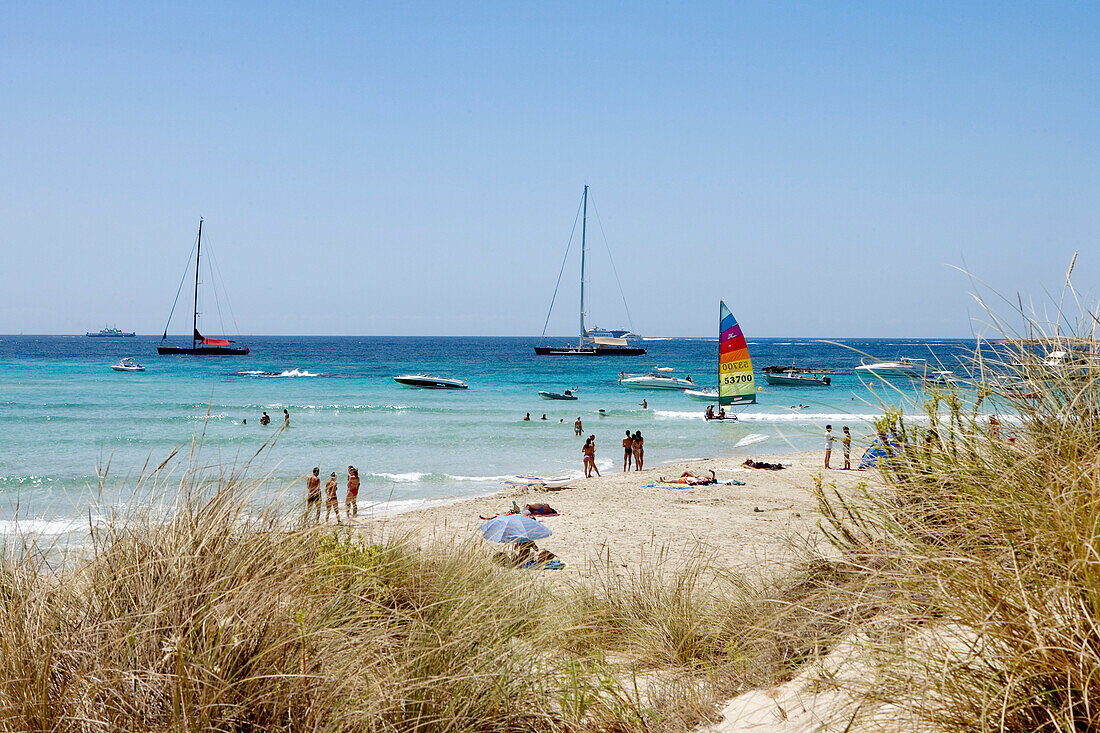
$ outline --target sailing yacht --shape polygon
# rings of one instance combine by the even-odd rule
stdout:
[[[636,336],[628,331],[607,331],[600,329],[587,330],[585,324],[585,270],[588,185],[584,185],[583,199],[580,287],[580,330],[578,343],[559,346],[535,346],[536,355],[616,356],[637,356],[646,354],[646,348],[632,344],[630,338]]]
[[[192,343],[190,347],[162,345],[158,346],[158,353],[162,355],[201,355],[205,356],[226,355],[232,356],[245,355],[249,353],[249,347],[232,346],[235,342],[231,340],[204,337],[197,328],[199,314],[198,307],[199,281],[203,219],[200,218],[196,251],[196,265],[195,272]],[[176,303],[174,302],[162,339],[162,343],[167,340],[167,332]]]

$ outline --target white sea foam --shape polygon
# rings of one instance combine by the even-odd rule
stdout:
[[[63,520],[51,520],[33,519],[0,520],[0,535],[19,534],[52,535],[59,535],[85,529],[86,524],[83,518]]]
[[[763,434],[755,433],[747,436],[739,440],[734,447],[742,447],[762,442],[768,439],[769,436]]]
[[[264,378],[277,378],[277,376],[321,376],[321,374],[304,369],[288,369],[281,372],[268,372],[258,369],[252,369],[237,373],[243,376],[264,376]]]
[[[378,472],[368,474],[369,476],[397,483],[412,483],[426,481],[484,482],[496,482],[511,478],[513,474],[503,475],[473,476],[469,475],[454,475],[443,473],[415,472],[400,473]]]
[[[773,423],[817,423],[851,421],[858,421],[871,422],[882,417],[882,414],[826,413],[808,413],[804,411],[796,411],[783,413],[761,412],[737,412],[738,422]],[[658,420],[704,420],[703,410],[693,411],[653,410]]]
[[[368,474],[372,477],[385,479],[397,483],[405,483],[418,482],[429,474],[421,472],[392,473],[382,472],[377,472]]]

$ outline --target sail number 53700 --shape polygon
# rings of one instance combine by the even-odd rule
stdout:
[[[731,384],[752,383],[753,381],[753,375],[748,373],[741,373],[743,374],[727,375],[723,376],[722,383],[727,385]]]
[[[720,372],[747,371],[750,369],[750,362],[747,360],[740,360],[736,361],[728,362],[720,364]]]

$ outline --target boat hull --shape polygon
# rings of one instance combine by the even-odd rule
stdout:
[[[832,380],[828,377],[817,378],[793,375],[779,374],[773,374],[764,372],[764,380],[770,385],[777,386],[829,386]]]
[[[468,385],[466,383],[449,380],[427,378],[423,377],[393,377],[394,381],[405,386],[424,389],[467,389]]]
[[[574,395],[567,395],[545,391],[539,391],[538,393],[542,399],[549,400],[559,400],[572,401],[578,398]]]
[[[678,379],[670,379],[666,380],[654,379],[626,378],[619,381],[621,386],[633,389],[656,390],[676,390],[683,391],[689,389],[695,386],[693,383]]]
[[[688,398],[701,401],[706,401],[717,402],[719,397],[717,391],[696,390],[686,389],[685,388],[684,393]]]
[[[86,332],[86,337],[99,338],[126,338],[135,337],[137,333],[126,333],[112,334],[96,333]]]
[[[535,355],[572,356],[638,356],[645,355],[648,351],[643,347],[610,347],[598,345],[593,347],[564,346],[560,347],[535,347]]]
[[[144,367],[135,368],[125,367],[113,366],[111,367],[114,371],[123,373],[126,372],[144,372],[146,371]]]
[[[187,355],[210,356],[240,356],[247,355],[250,351],[248,347],[201,346],[195,347],[186,347],[158,346],[158,354],[163,355]]]

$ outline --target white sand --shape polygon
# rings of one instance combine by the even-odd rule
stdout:
[[[794,464],[781,471],[741,469],[742,457],[700,460],[659,466],[639,472],[606,472],[602,478],[580,479],[561,490],[507,488],[492,496],[462,500],[444,505],[371,519],[364,523],[389,532],[408,532],[426,539],[462,540],[479,537],[477,530],[484,521],[478,518],[508,511],[512,503],[548,503],[564,516],[542,518],[554,535],[538,542],[540,548],[551,550],[567,564],[566,575],[587,577],[592,563],[632,569],[660,558],[665,569],[680,566],[705,552],[720,566],[732,568],[762,568],[791,559],[793,543],[818,540],[816,504],[810,492],[815,477],[824,474],[824,480],[846,487],[869,478],[866,472],[823,469],[821,453],[782,454],[754,454],[754,459]],[[715,485],[683,489],[645,487],[662,477],[674,481],[686,467],[701,473],[715,468],[719,481],[744,480],[745,486]],[[500,545],[486,544],[487,549],[500,549]]]

